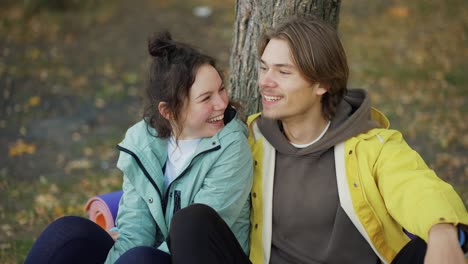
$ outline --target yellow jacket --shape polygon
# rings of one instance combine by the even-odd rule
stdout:
[[[398,131],[389,129],[389,120],[376,109],[372,109],[372,116],[383,128],[377,128],[355,136],[335,146],[335,165],[340,205],[383,263],[390,263],[400,250],[409,240],[402,227],[427,241],[428,233],[431,226],[438,223],[468,224],[468,214],[463,203],[451,186],[437,177],[433,170],[429,169],[419,154],[410,148]],[[263,136],[258,128],[255,120],[259,117],[261,113],[248,117],[249,142],[254,158],[254,181],[251,194],[252,201],[250,247],[250,259],[254,264],[269,263],[271,246],[273,186],[275,163],[275,150]]]

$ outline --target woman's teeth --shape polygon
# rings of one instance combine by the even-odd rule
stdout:
[[[211,123],[216,122],[222,120],[223,120],[224,116],[225,115],[220,115],[220,116],[212,118],[207,120],[207,122]]]

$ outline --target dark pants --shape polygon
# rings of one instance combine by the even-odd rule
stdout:
[[[251,263],[232,232],[215,210],[208,206],[203,204],[193,204],[177,212],[172,219],[170,233],[169,231],[168,245],[170,249],[173,263],[180,263],[203,264],[211,263],[236,264]]]
[[[35,263],[39,264],[54,263],[103,263],[114,242],[110,235],[98,225],[88,219],[72,216],[67,216],[58,219],[50,224],[37,239],[29,253],[25,262],[26,264]]]
[[[418,237],[415,237],[401,250],[393,260],[390,264],[408,264],[413,263],[415,264],[424,263],[424,259],[427,247],[427,246],[426,242],[422,239]]]
[[[84,218],[73,216],[65,216],[54,221],[45,229],[36,241],[30,251],[26,259],[25,264],[55,264],[68,263],[72,264],[91,263],[103,263],[105,260],[109,251],[114,244],[114,241],[108,233],[94,222]],[[137,247],[127,251],[120,257],[116,263],[162,263],[170,263],[170,255],[164,252],[151,247]]]
[[[126,252],[118,259],[117,264],[130,263],[156,263],[160,264],[179,263],[189,263],[193,264],[204,263],[231,263],[236,264],[251,263],[232,232],[218,214],[210,207],[200,204],[195,204],[178,211],[173,217],[167,242],[172,255],[170,255],[153,247],[140,246],[131,249]],[[114,242],[107,232],[90,220],[81,217],[67,216],[56,220],[47,227],[39,237],[30,251],[25,262],[26,264],[35,263],[39,264],[46,263],[103,263]],[[392,262],[392,264],[423,263],[426,248],[426,244],[421,238],[414,238],[403,248]]]
[[[131,249],[126,252],[117,260],[116,264],[131,263],[156,263],[160,264],[171,263],[250,263],[247,256],[243,252],[237,240],[229,228],[214,210],[205,205],[194,204],[177,212],[173,217],[169,234],[168,243],[171,253],[170,255],[153,247],[140,246]],[[25,262],[26,264],[35,263],[39,264],[68,263],[103,263],[114,242],[108,233],[95,223],[87,219],[74,216],[65,216],[51,223],[42,233],[36,241],[30,251]]]
[[[174,263],[251,263],[228,227],[215,211],[206,205],[200,205],[196,204],[183,209],[176,214],[173,219],[169,239],[169,245]],[[400,251],[391,263],[394,264],[415,264],[424,263],[424,258],[426,251],[426,242],[419,237],[415,237]],[[356,263],[356,260],[351,263]]]

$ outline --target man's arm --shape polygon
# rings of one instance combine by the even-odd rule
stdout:
[[[427,250],[425,258],[425,264],[440,263],[458,264],[462,264],[466,263],[465,260],[464,255],[459,243],[457,227],[451,224],[447,224],[436,224],[432,226],[429,232]]]

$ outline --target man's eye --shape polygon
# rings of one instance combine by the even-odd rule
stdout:
[[[283,71],[280,71],[280,74],[284,75],[288,75],[292,73],[284,71]]]
[[[258,68],[262,71],[265,71],[266,69],[266,67],[265,66],[261,66]]]

